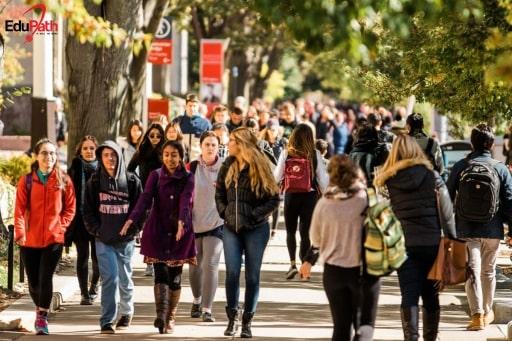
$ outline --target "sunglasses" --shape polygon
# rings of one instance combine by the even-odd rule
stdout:
[[[161,135],[159,134],[150,134],[149,137],[152,138],[161,138]]]

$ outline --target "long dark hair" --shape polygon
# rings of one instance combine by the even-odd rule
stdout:
[[[144,129],[141,121],[137,119],[130,121],[127,130],[127,139],[128,143],[134,147],[135,147],[140,143],[144,133]],[[134,143],[132,140],[131,131],[134,126],[137,126],[140,130],[142,133],[138,140]]]
[[[143,157],[154,151],[159,155],[161,154],[162,148],[165,142],[165,138],[164,131],[161,125],[157,123],[152,123],[149,127],[144,135],[142,140],[138,147],[139,155]],[[150,132],[155,129],[157,129],[161,136],[160,142],[154,147],[152,145],[150,139],[149,141],[149,136]]]
[[[315,143],[311,127],[305,124],[301,123],[296,126],[293,130],[290,136],[288,146],[288,154],[293,157],[297,157],[306,158],[312,161],[316,152]]]

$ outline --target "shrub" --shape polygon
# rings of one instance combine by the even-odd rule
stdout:
[[[30,172],[30,166],[32,162],[32,159],[26,155],[22,155],[20,156],[15,156],[8,159],[0,159],[0,176],[6,180],[15,187],[20,177]]]

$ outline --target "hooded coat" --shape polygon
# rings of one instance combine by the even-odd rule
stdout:
[[[445,234],[453,238],[456,236],[453,209],[448,191],[439,174],[431,169],[430,161],[424,160],[401,160],[391,168],[382,173],[379,177],[385,184],[389,192],[390,201],[393,211],[399,220],[404,231],[406,246],[431,246],[438,245],[441,237],[441,223]],[[439,193],[439,211],[438,213],[437,193]]]
[[[135,174],[127,171],[125,165],[121,147],[112,141],[106,141],[96,149],[96,155],[100,164],[96,173],[88,180],[86,189],[83,213],[84,221],[87,231],[97,239],[106,244],[114,244],[133,240],[140,229],[138,224],[132,224],[126,235],[120,237],[119,233],[134,207],[142,190],[141,182]],[[115,177],[111,177],[106,170],[101,160],[102,151],[106,148],[110,148],[116,152],[118,158]]]

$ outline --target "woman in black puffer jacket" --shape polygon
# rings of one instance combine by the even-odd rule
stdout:
[[[96,157],[95,151],[97,147],[97,141],[95,137],[87,135],[79,143],[76,150],[76,154],[68,171],[68,173],[73,183],[75,189],[76,201],[76,213],[74,218],[65,235],[65,245],[70,246],[74,241],[77,251],[76,268],[77,276],[81,293],[81,305],[91,305],[97,294],[97,287],[99,279],[99,270],[95,247],[95,240],[93,236],[88,233],[85,227],[82,214],[83,208],[85,187],[87,182],[93,173],[97,170],[98,164]],[[88,279],[89,275],[88,266],[89,256],[91,256],[92,262],[92,275],[90,287],[88,289]]]
[[[387,187],[393,211],[401,223],[405,236],[406,249],[408,258],[398,271],[399,282],[402,296],[401,309],[402,324],[406,341],[419,339],[418,326],[418,303],[421,295],[423,306],[423,340],[428,341],[433,341],[437,339],[440,311],[438,291],[435,286],[435,282],[426,278],[436,258],[441,236],[441,223],[445,234],[455,239],[455,225],[451,201],[446,186],[437,172],[433,171],[433,167],[414,138],[404,135],[399,135],[394,141],[390,155],[374,182],[376,187]],[[439,212],[437,201],[439,196]]]
[[[279,190],[273,177],[266,157],[257,146],[257,137],[247,128],[237,128],[230,135],[228,146],[229,155],[219,171],[215,197],[217,209],[221,218],[225,221],[223,243],[226,267],[226,277],[225,284],[227,300],[226,312],[229,320],[227,328],[223,335],[232,336],[236,335],[237,327],[241,264],[243,255],[245,255],[245,279],[246,285],[241,337],[246,338],[252,337],[251,328],[251,322],[255,312],[259,290],[259,283],[263,254],[269,238],[270,232],[268,218],[279,204]]]

